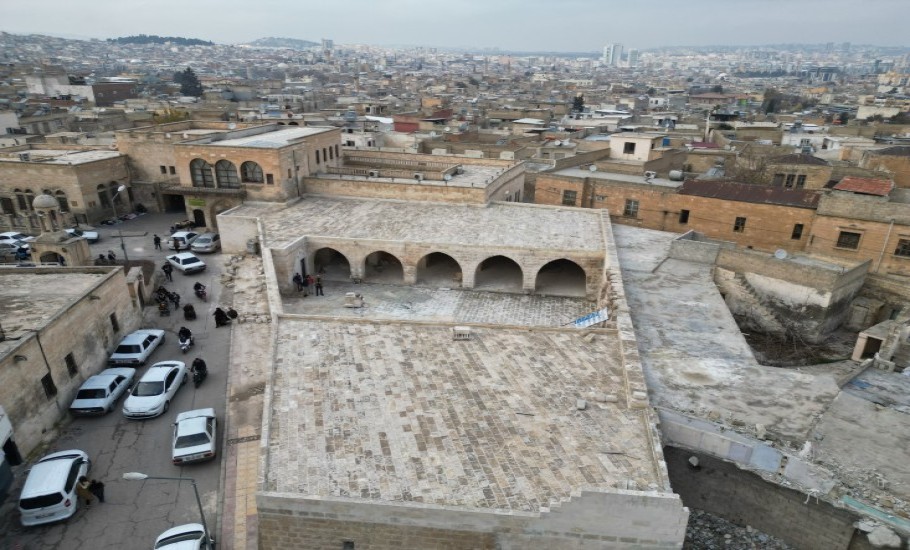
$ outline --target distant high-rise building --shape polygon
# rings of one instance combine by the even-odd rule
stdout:
[[[841,48],[843,52],[850,52],[851,48],[851,43],[849,42],[843,42]]]
[[[620,44],[615,43],[613,44],[608,44],[604,46],[603,55],[603,63],[612,66],[618,65],[621,59],[623,46]]]
[[[630,48],[627,52],[627,67],[634,67],[638,66],[639,62],[640,51],[634,48]]]
[[[828,42],[826,45],[826,52],[830,53],[834,51],[834,43],[832,42]]]
[[[329,51],[333,50],[334,46],[334,41],[331,39],[327,39],[323,38],[322,41],[322,49],[325,51]]]

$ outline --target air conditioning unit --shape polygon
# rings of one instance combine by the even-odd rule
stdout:
[[[379,177],[379,171],[377,170],[370,170],[369,173],[369,177]]]
[[[424,179],[424,174],[419,172],[415,172],[413,178],[418,181],[423,181]]]

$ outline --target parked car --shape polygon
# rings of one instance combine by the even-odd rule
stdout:
[[[130,392],[123,406],[123,413],[125,417],[132,419],[142,419],[156,417],[166,412],[171,401],[180,387],[186,383],[188,376],[185,364],[180,361],[165,361],[153,364]]]
[[[215,548],[214,541],[211,537],[207,537],[202,524],[192,523],[174,527],[164,532],[155,540],[154,550],[212,550]]]
[[[65,229],[65,232],[70,235],[76,237],[83,237],[90,243],[97,243],[100,239],[99,233],[97,231],[85,229],[69,228],[71,229]]]
[[[198,236],[191,245],[191,250],[195,252],[210,253],[220,250],[221,246],[220,235],[219,233],[205,233]]]
[[[18,505],[21,516],[21,522],[25,527],[49,523],[66,519],[72,516],[78,508],[78,498],[76,494],[76,485],[79,478],[88,474],[91,464],[88,454],[80,450],[68,450],[48,455],[39,460],[29,471],[19,499]]]
[[[165,339],[165,334],[164,330],[158,329],[140,329],[124,337],[107,362],[113,366],[122,365],[135,367],[144,365],[151,354]]]
[[[113,410],[114,405],[132,384],[135,374],[135,369],[129,368],[109,368],[87,379],[78,390],[76,396],[69,409],[72,414],[79,415],[103,415]]]
[[[9,242],[16,241],[29,242],[34,241],[36,237],[27,235],[21,233],[15,232],[2,232],[0,235],[0,242]]]
[[[167,257],[167,261],[176,269],[186,274],[189,274],[204,271],[206,268],[206,264],[200,259],[193,254],[188,252],[182,252]]]
[[[213,407],[188,411],[178,414],[174,426],[174,432],[172,444],[172,462],[176,465],[208,460],[215,458],[216,451],[217,420]]]
[[[179,244],[179,250],[188,250],[193,242],[199,235],[199,233],[187,231],[178,231],[172,234],[168,242],[169,249],[176,250],[175,243]]]
[[[15,259],[17,253],[20,247],[26,248],[30,255],[30,248],[29,244],[22,241],[0,241],[0,258],[8,259],[11,258]]]

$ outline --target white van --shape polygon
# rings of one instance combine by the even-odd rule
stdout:
[[[19,499],[19,508],[22,526],[32,526],[68,519],[76,512],[79,500],[76,494],[76,486],[80,477],[87,475],[91,464],[88,455],[80,450],[69,450],[48,455],[37,462],[30,470]]]
[[[190,246],[199,235],[198,233],[189,231],[179,231],[172,234],[168,243],[169,249],[178,250],[175,247],[175,243],[179,243],[179,250],[186,251],[190,251]]]

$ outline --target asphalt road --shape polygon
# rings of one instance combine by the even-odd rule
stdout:
[[[206,272],[185,276],[174,270],[174,282],[165,285],[182,296],[181,305],[193,302],[197,312],[197,320],[185,321],[181,311],[160,318],[155,306],[145,307],[142,327],[166,329],[166,341],[154,352],[148,364],[164,360],[184,360],[188,366],[196,356],[202,357],[208,365],[209,376],[199,388],[194,388],[191,378],[177,393],[167,413],[157,418],[141,421],[129,421],[121,413],[122,399],[114,411],[100,418],[75,418],[65,426],[46,453],[75,448],[85,450],[93,461],[89,477],[104,481],[106,502],[83,506],[66,522],[23,529],[15,503],[25,478],[27,465],[15,467],[16,480],[0,516],[0,549],[104,549],[151,548],[159,533],[176,525],[200,521],[198,508],[191,483],[180,481],[129,481],[121,479],[124,472],[141,472],[151,476],[192,478],[196,480],[210,532],[217,533],[220,499],[218,494],[224,445],[223,430],[227,374],[226,367],[231,335],[228,328],[215,329],[211,313],[218,304],[220,290],[218,283],[224,257],[217,253],[200,256],[208,265]],[[219,416],[218,459],[209,462],[178,467],[171,464],[170,455],[173,421],[179,412],[212,406]],[[153,258],[160,267],[168,250],[154,251],[152,237],[155,232],[165,240],[170,225],[184,215],[149,214],[114,226],[100,226],[101,241],[91,246],[94,256],[112,249],[122,258],[117,230],[122,230],[130,259]],[[176,331],[185,324],[195,335],[195,346],[185,355],[178,349]],[[192,286],[198,280],[209,288],[208,302],[203,303],[193,295]],[[136,381],[147,370],[147,366],[137,370]]]

